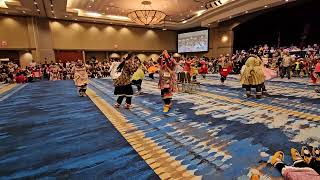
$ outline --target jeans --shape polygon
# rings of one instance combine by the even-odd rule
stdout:
[[[285,78],[283,77],[287,74],[288,79],[292,78],[291,77],[290,74],[291,70],[290,66],[288,67],[282,67],[281,78]]]

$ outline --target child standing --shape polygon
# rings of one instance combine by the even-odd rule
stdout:
[[[163,100],[164,104],[163,108],[163,112],[167,112],[171,109],[172,105],[172,98],[173,94],[176,90],[176,78],[175,69],[176,63],[174,59],[170,57],[170,56],[166,50],[164,50],[161,57],[159,59],[160,72],[159,75],[159,87],[161,90],[161,96]]]
[[[78,88],[79,93],[80,97],[82,97],[86,96],[86,91],[89,79],[88,78],[87,69],[84,63],[80,60],[78,60],[78,61],[74,68],[74,80],[75,84]]]

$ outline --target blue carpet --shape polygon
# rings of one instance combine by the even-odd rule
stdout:
[[[218,79],[209,78],[202,83],[202,91],[232,99],[248,102],[257,103],[254,107],[238,103],[232,103],[222,98],[207,97],[200,94],[191,94],[181,93],[174,96],[174,107],[167,115],[161,112],[162,105],[159,88],[157,90],[157,81],[144,81],[142,87],[144,94],[133,98],[133,109],[129,111],[122,109],[118,110],[147,137],[153,140],[174,158],[205,180],[218,179],[249,179],[248,175],[254,169],[260,171],[262,179],[280,178],[281,174],[274,168],[266,163],[276,150],[283,150],[286,156],[285,162],[291,165],[290,148],[294,147],[298,149],[303,145],[319,144],[319,133],[320,123],[315,120],[306,120],[303,116],[297,117],[273,110],[266,110],[263,105],[270,105],[276,108],[280,108],[319,115],[319,103],[314,103],[319,100],[310,87],[298,86],[294,83],[270,82],[268,88],[271,95],[262,99],[244,98],[244,90],[240,88],[239,82],[231,79],[224,85],[219,85]],[[113,85],[110,79],[92,79],[90,86],[96,93],[110,103],[114,103],[116,98],[113,94]],[[300,101],[290,100],[287,95],[294,97]]]
[[[29,84],[21,90],[0,103],[0,179],[16,179],[20,178],[27,179],[124,179],[160,179],[153,171],[133,149],[120,134],[97,108],[88,98],[79,98],[72,81],[43,82],[45,81]]]

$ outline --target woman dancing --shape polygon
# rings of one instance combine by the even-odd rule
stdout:
[[[111,74],[111,77],[116,77],[116,78],[113,79],[114,85],[115,87],[114,94],[118,96],[116,104],[113,106],[116,108],[120,108],[122,102],[125,97],[126,99],[125,109],[130,109],[131,107],[131,102],[133,94],[133,90],[132,86],[131,81],[132,76],[134,73],[138,68],[137,64],[134,62],[132,54],[129,54],[118,66],[114,67],[116,72],[116,73],[120,74],[117,77]],[[113,67],[111,70],[113,74]]]

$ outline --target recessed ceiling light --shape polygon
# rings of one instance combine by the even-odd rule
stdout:
[[[267,6],[267,5],[263,7],[265,8],[269,7]]]
[[[211,24],[208,24],[209,27]]]
[[[245,13],[248,13],[250,11],[245,11]]]
[[[202,4],[201,8],[205,7],[203,6]]]
[[[35,2],[34,0],[34,4],[37,4],[36,0]]]
[[[54,18],[57,18],[55,15]]]
[[[22,11],[22,13],[27,13],[24,11]]]
[[[91,6],[90,4],[89,8],[93,7]]]
[[[53,9],[51,12],[54,13]]]
[[[165,31],[168,29],[164,28],[161,30]]]
[[[66,18],[69,16],[65,15]]]
[[[79,19],[74,19],[77,20]]]
[[[53,4],[49,5],[52,7],[53,7]]]
[[[40,12],[40,9],[37,9],[38,12]]]
[[[233,16],[229,16],[230,20],[232,17]]]
[[[182,21],[182,23],[187,23],[187,20],[183,20],[185,21]]]
[[[288,2],[290,0],[285,0],[285,2]]]

